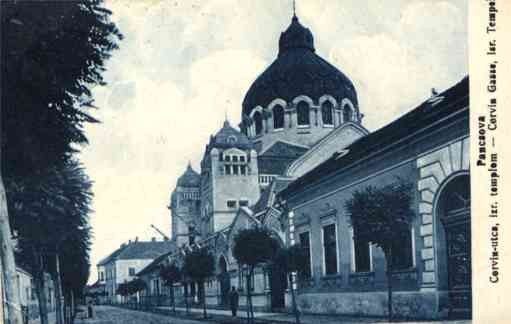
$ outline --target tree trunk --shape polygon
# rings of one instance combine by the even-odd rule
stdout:
[[[75,301],[74,292],[71,288],[70,293],[70,319],[71,319],[70,323],[74,323],[75,313]]]
[[[206,296],[206,288],[204,282],[205,281],[201,281],[200,283],[202,292],[202,296],[203,310],[203,316],[205,320],[207,317],[207,313]]]
[[[188,287],[186,281],[184,284],[184,297],[185,301],[186,315],[189,315],[189,311],[188,294]]]
[[[293,283],[293,276],[290,272],[289,276],[290,292],[291,290],[292,302],[293,312],[295,316],[295,320],[296,324],[300,324],[300,315],[297,307],[295,293]]]
[[[40,317],[40,324],[48,324],[48,319],[47,298],[45,286],[44,275],[42,269],[37,269],[34,274],[34,283],[35,283],[38,302],[39,313]],[[39,266],[41,266],[42,258],[41,256],[36,256],[39,260]]]
[[[22,324],[22,315],[19,291],[19,282],[17,278],[16,266],[14,256],[12,239],[7,206],[6,194],[0,169],[0,253],[3,277],[3,285],[5,293],[4,297],[8,316],[10,323],[15,324]]]
[[[387,277],[388,297],[388,318],[389,322],[393,322],[392,297],[392,251],[391,247],[388,251],[387,266]]]
[[[55,255],[55,273],[53,274],[54,290],[56,306],[55,312],[56,318],[56,324],[64,324],[64,297],[62,292],[62,288],[60,272],[60,260],[59,255],[57,252]]]
[[[173,311],[174,314],[176,314],[175,296],[174,288],[173,284],[172,283],[169,287],[171,296]]]
[[[247,311],[246,309],[247,315],[247,323],[250,324],[251,322],[251,314],[250,310],[251,300],[249,284],[249,278],[248,276],[245,278],[246,282],[246,305]]]

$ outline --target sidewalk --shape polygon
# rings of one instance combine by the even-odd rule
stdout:
[[[300,317],[301,324],[316,324],[359,323],[369,323],[388,324],[389,322],[383,318],[360,317],[354,316],[336,316],[303,314]],[[254,317],[258,323],[291,324],[295,324],[295,318],[293,314],[284,313],[254,312]],[[247,315],[245,310],[238,311],[238,318],[232,318],[230,310],[208,309],[207,312],[211,320],[223,323],[245,323]],[[457,321],[399,321],[399,323],[405,323],[412,324],[416,323],[423,324],[471,324],[472,320],[459,320]],[[199,315],[203,312],[202,308],[190,308],[190,312],[195,320]],[[181,307],[176,307],[177,316],[181,318],[186,318],[186,309]],[[158,310],[172,316],[172,307],[157,307]]]

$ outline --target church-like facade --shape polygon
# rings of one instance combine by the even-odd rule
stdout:
[[[199,172],[188,165],[171,194],[172,239],[176,248],[154,262],[164,263],[179,262],[182,252],[195,246],[207,246],[216,257],[216,276],[206,282],[206,302],[211,305],[227,305],[229,287],[234,286],[240,289],[240,304],[243,305],[246,291],[244,275],[232,255],[232,239],[239,229],[257,225],[269,227],[284,247],[298,242],[307,248],[310,260],[306,278],[297,283],[298,306],[303,312],[382,316],[386,311],[386,290],[385,261],[380,248],[356,243],[343,206],[354,190],[370,185],[389,184],[397,175],[414,184],[413,205],[416,215],[399,256],[399,267],[394,276],[396,290],[395,307],[402,316],[420,318],[436,318],[455,314],[470,315],[470,212],[468,207],[470,203],[468,149],[468,77],[443,93],[434,96],[395,121],[371,134],[362,125],[363,115],[360,110],[356,89],[347,76],[316,53],[313,35],[294,15],[291,24],[280,36],[278,56],[251,85],[242,104],[241,121],[238,129],[226,121],[205,147]],[[282,271],[269,265],[256,269],[251,288],[254,307],[265,310],[278,310],[290,307],[289,291]],[[158,268],[150,264],[144,274],[149,282],[159,275],[148,270]],[[193,283],[184,289],[196,296],[201,290]],[[464,197],[459,202],[445,197]],[[451,247],[459,254],[450,255]]]
[[[369,133],[361,124],[363,115],[359,111],[356,89],[346,75],[315,53],[313,34],[299,22],[295,15],[290,25],[280,36],[278,56],[272,64],[257,78],[248,91],[242,105],[242,121],[237,129],[226,120],[220,130],[210,138],[202,158],[200,172],[194,171],[190,165],[179,179],[171,197],[172,237],[176,240],[177,246],[194,242],[198,238],[203,239],[232,225],[234,219],[240,207],[254,208],[267,188],[277,178],[293,179],[320,163],[336,151],[340,144],[344,146]]]

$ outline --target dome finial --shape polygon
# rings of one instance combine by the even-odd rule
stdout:
[[[230,126],[229,120],[228,117],[228,113],[226,109],[225,112],[225,117],[223,126],[226,127]]]
[[[297,17],[296,16],[296,0],[293,0],[293,18]]]

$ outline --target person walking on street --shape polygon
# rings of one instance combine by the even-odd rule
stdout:
[[[93,318],[93,305],[92,300],[90,300],[88,301],[87,312],[88,313],[87,316],[89,318]]]
[[[239,300],[239,295],[235,287],[233,285],[232,288],[229,294],[230,307],[232,312],[232,316],[235,317],[237,316],[237,312]]]

